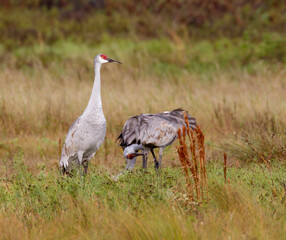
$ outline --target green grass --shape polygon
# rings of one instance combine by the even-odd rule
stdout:
[[[134,39],[126,38],[107,39],[94,47],[82,43],[78,43],[68,40],[59,40],[53,44],[49,45],[45,43],[35,44],[29,47],[25,46],[20,46],[8,52],[4,51],[0,52],[0,58],[7,59],[3,66],[13,64],[24,69],[29,68],[32,66],[42,65],[49,68],[55,64],[65,61],[69,63],[82,62],[86,64],[90,63],[84,59],[91,55],[95,55],[98,52],[108,52],[111,56],[116,53],[117,57],[128,56],[133,65],[129,67],[140,67],[148,74],[154,73],[160,76],[168,75],[177,76],[191,72],[199,74],[219,72],[223,69],[227,71],[233,67],[245,69],[247,71],[254,72],[257,65],[266,65],[273,63],[278,67],[282,64],[286,64],[286,47],[285,36],[278,34],[265,34],[262,39],[258,43],[252,41],[247,38],[234,39],[220,38],[215,40],[191,41],[185,41],[179,44],[165,39],[148,40],[135,43]],[[144,63],[145,58],[149,61]],[[120,49],[120,53],[116,52]]]
[[[213,218],[225,215],[240,215],[220,223],[229,226],[228,234],[237,237],[241,235],[261,239],[264,235],[258,231],[263,226],[263,232],[268,234],[266,239],[282,239],[286,231],[281,228],[285,222],[285,192],[283,193],[285,181],[285,166],[279,164],[273,164],[270,172],[262,165],[253,164],[246,167],[229,167],[227,171],[228,183],[224,186],[223,165],[215,162],[208,164],[207,171],[209,182],[209,202],[193,207],[185,197],[183,171],[179,168],[166,167],[158,176],[151,167],[145,172],[138,167],[134,172],[125,175],[117,182],[113,182],[105,168],[99,167],[92,167],[86,177],[63,177],[44,168],[38,174],[33,174],[28,170],[23,161],[23,154],[20,150],[13,160],[14,174],[1,180],[0,193],[1,219],[8,218],[16,224],[21,223],[20,230],[25,232],[27,238],[33,238],[37,236],[36,232],[42,232],[41,238],[47,238],[49,230],[44,227],[47,223],[54,231],[54,238],[83,237],[87,239],[95,239],[97,234],[104,234],[100,238],[104,239],[110,236],[117,238],[138,239],[145,239],[149,236],[152,240],[164,235],[167,240],[177,236],[181,239],[196,239],[204,236],[205,231],[196,225],[204,225],[212,232],[216,231],[206,224]],[[7,229],[3,229],[5,238],[17,239],[17,232],[12,233]],[[122,224],[127,229],[120,229],[117,225],[113,226],[110,222],[117,221],[118,226]],[[227,238],[223,232],[216,232],[216,237]],[[274,197],[272,190],[273,185],[279,195]],[[244,218],[245,230],[238,218]],[[217,230],[225,227],[212,223]],[[110,228],[110,233],[103,233],[102,230]],[[100,221],[94,221],[93,217],[101,217]],[[150,220],[154,225],[150,229]],[[55,229],[58,223],[63,225]],[[207,239],[215,239],[210,235]],[[265,225],[272,223],[272,227]]]

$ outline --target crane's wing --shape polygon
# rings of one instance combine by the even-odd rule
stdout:
[[[125,147],[135,143],[140,144],[146,145],[163,146],[170,144],[176,138],[178,129],[182,128],[185,124],[184,114],[185,110],[180,108],[167,112],[152,114],[146,114],[136,115],[128,119],[125,123],[121,133],[117,139],[120,146]],[[193,129],[197,127],[196,119],[191,116],[187,113],[188,120],[189,122],[189,126]]]
[[[138,120],[139,116],[137,115],[130,117],[125,123],[121,132],[121,133],[117,139],[118,141],[119,139],[119,145],[122,146],[127,146],[131,144],[135,143],[136,137],[136,129],[138,122]]]
[[[70,161],[77,158],[77,146],[75,143],[79,140],[74,138],[78,138],[78,134],[75,134],[79,127],[81,120],[81,115],[71,126],[66,136],[65,142],[63,146],[61,156],[60,163],[60,167],[62,167],[67,168]]]
[[[140,115],[138,125],[136,129],[136,133],[137,137],[136,140],[137,144],[141,144],[152,147],[152,146],[157,147],[166,146],[170,144],[175,140],[177,136],[177,132],[179,125],[173,123],[167,120],[154,115]]]
[[[170,115],[170,113],[166,113],[166,112],[164,113],[160,113],[156,114],[156,118],[157,117],[161,119],[169,122],[173,124],[172,125],[178,129],[182,127],[182,126],[186,124],[185,123],[184,119],[180,117]]]

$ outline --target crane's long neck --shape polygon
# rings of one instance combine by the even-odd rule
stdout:
[[[144,146],[141,144],[134,144],[130,146],[133,146],[134,151],[144,150]]]
[[[131,145],[127,147],[126,147],[124,151],[128,152],[126,151],[134,153],[140,150],[144,150],[144,146],[141,144],[133,144]]]
[[[100,74],[101,64],[97,63],[94,64],[94,69],[95,73],[94,82],[92,92],[87,106],[85,111],[100,109],[102,109],[101,94],[100,92],[101,82]]]

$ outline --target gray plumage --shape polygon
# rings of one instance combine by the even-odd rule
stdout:
[[[100,70],[103,63],[112,62],[118,62],[111,59],[102,54],[100,54],[95,57],[94,62],[94,68],[95,74],[94,83],[92,91],[89,102],[85,110],[81,116],[72,124],[66,136],[65,142],[63,146],[62,151],[60,162],[60,167],[63,173],[69,173],[73,165],[83,165],[85,175],[87,172],[88,164],[89,160],[93,157],[103,142],[105,137],[106,129],[106,120],[102,109],[102,105],[100,91]]]
[[[179,108],[172,111],[154,114],[143,114],[134,116],[128,119],[125,123],[121,133],[118,138],[119,142],[119,145],[123,147],[124,151],[125,158],[127,159],[127,165],[128,167],[128,162],[132,162],[132,169],[136,160],[138,150],[134,151],[133,149],[139,149],[139,146],[144,146],[143,167],[147,167],[147,156],[150,150],[154,158],[155,163],[155,167],[157,170],[161,166],[161,162],[164,148],[169,145],[170,145],[176,140],[177,136],[177,131],[186,125],[184,117],[184,112],[186,112],[187,114],[189,125],[192,129],[196,128],[196,120],[191,116],[187,112],[181,108]],[[159,148],[159,163],[157,160],[153,150],[155,148]]]

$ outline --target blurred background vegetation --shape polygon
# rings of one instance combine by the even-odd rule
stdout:
[[[198,55],[205,51],[216,53],[224,53],[215,57],[221,62],[240,63],[245,65],[250,61],[260,59],[271,61],[286,62],[286,45],[285,41],[286,23],[286,2],[281,0],[254,0],[250,1],[244,0],[167,0],[155,1],[147,0],[139,1],[125,0],[121,1],[109,0],[86,0],[80,1],[70,0],[26,0],[20,1],[0,0],[0,61],[6,63],[15,61],[19,64],[33,64],[31,51],[37,53],[38,60],[46,65],[53,61],[61,59],[65,57],[62,51],[46,48],[41,50],[40,46],[47,45],[57,49],[63,47],[63,41],[69,43],[71,48],[76,44],[83,44],[89,47],[95,47],[102,43],[110,43],[119,39],[124,39],[122,44],[130,44],[129,39],[139,41],[165,38],[178,45],[185,43],[191,43],[189,48],[197,48]],[[160,58],[160,44],[149,51],[154,52],[154,57]],[[196,54],[190,59],[181,59],[187,66],[190,60],[201,60]],[[193,46],[194,42],[205,40],[198,46]],[[168,58],[163,60],[168,63]],[[25,54],[25,58],[20,57]]]

